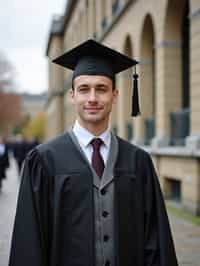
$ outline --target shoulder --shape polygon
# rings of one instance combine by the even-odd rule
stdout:
[[[118,143],[118,156],[117,165],[120,165],[120,168],[128,169],[132,169],[132,171],[136,171],[136,172],[141,174],[142,175],[146,173],[150,168],[152,164],[152,162],[150,154],[146,151],[140,147],[129,142],[119,137],[117,137]]]
[[[127,141],[120,138],[118,138],[119,144],[119,151],[122,150],[119,153],[119,156],[124,166],[126,166],[130,168],[134,168],[138,176],[141,177],[142,182],[147,183],[145,184],[150,184],[155,181],[156,178],[157,180],[157,175],[151,155],[146,151],[140,147],[136,145],[132,144]]]
[[[45,157],[50,159],[52,157],[59,157],[59,155],[61,156],[64,154],[66,154],[66,150],[69,151],[72,142],[68,132],[65,133],[54,138],[44,143],[37,146],[36,148],[39,153],[42,157]]]
[[[123,139],[118,136],[117,135],[117,139],[119,144],[119,150],[123,153],[127,154],[126,157],[129,153],[131,154],[135,153],[134,154],[141,159],[143,158],[144,161],[144,159],[148,159],[150,158],[150,154],[142,148]]]
[[[39,155],[43,164],[48,170],[51,173],[57,173],[59,170],[65,163],[69,157],[69,155],[73,152],[74,146],[72,145],[72,141],[70,137],[68,132],[65,133],[54,138],[42,144],[38,145],[35,149]]]
[[[67,143],[68,134],[66,133],[61,135],[60,135],[44,143],[37,146],[36,148],[41,155],[49,151],[53,151],[52,152],[55,150],[58,150],[62,145]]]
[[[32,166],[33,165],[41,166],[49,172],[48,169],[54,164],[55,158],[63,146],[66,141],[66,145],[67,143],[67,136],[68,136],[65,132],[65,134],[60,135],[44,143],[37,146],[30,151],[26,157],[26,158],[25,162]]]

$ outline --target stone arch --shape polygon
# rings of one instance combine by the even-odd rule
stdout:
[[[113,132],[117,135],[118,135],[122,136],[120,127],[122,126],[122,123],[120,123],[120,101],[119,97],[116,103],[112,105],[112,110],[110,118],[110,126]],[[119,75],[116,75],[115,78],[116,78],[115,83],[115,88],[118,89],[121,87]],[[117,50],[117,47],[111,46],[111,49],[116,50]]]
[[[124,105],[124,117],[125,131],[125,135],[126,139],[131,140],[132,140],[133,136],[133,126],[131,114],[132,100],[133,79],[132,78],[133,70],[134,69],[130,68],[124,72],[123,75],[123,85],[122,87],[124,96],[123,98],[124,102],[123,107]],[[133,58],[133,47],[130,35],[127,35],[125,39],[124,44],[123,50],[124,54],[131,58]]]
[[[164,28],[164,37],[160,48],[163,49],[164,67],[164,84],[165,96],[163,109],[164,113],[164,117],[160,118],[166,121],[162,131],[168,132],[169,138],[169,144],[174,145],[180,145],[184,144],[184,139],[189,133],[189,82],[190,78],[189,63],[189,31],[190,33],[189,24],[189,0],[177,1],[169,0],[167,4]]]
[[[190,106],[190,20],[189,16],[190,12],[190,8],[189,1],[186,1],[185,4],[183,12],[182,26],[181,30],[182,40],[182,80],[183,84],[182,89],[183,93],[182,94],[182,108],[189,108]]]
[[[140,44],[140,99],[141,111],[142,115],[138,124],[139,124],[138,133],[136,137],[136,142],[143,143],[149,145],[155,134],[155,126],[156,100],[155,77],[155,34],[153,21],[151,15],[147,14],[144,19],[141,35]]]
[[[167,40],[181,41],[181,28],[182,18],[183,14],[184,4],[186,1],[187,0],[180,1],[168,0],[166,8],[166,10],[164,22],[164,39]]]
[[[133,136],[133,124],[131,114],[131,101],[132,97],[133,79],[132,80],[133,69],[131,68],[127,70],[120,73],[116,76],[116,86],[118,90],[119,88],[119,95],[117,104],[114,107],[112,112],[111,121],[112,126],[115,132],[117,132],[119,136],[120,136],[130,141],[132,140]],[[128,57],[133,58],[133,48],[131,37],[128,33],[122,40],[121,50],[123,54],[127,55]]]

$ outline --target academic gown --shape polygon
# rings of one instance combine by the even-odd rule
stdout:
[[[40,145],[30,152],[25,161],[19,195],[11,248],[9,266],[95,266],[94,223],[93,177],[89,164],[73,142],[70,135],[66,133],[47,143]],[[115,246],[116,266],[177,266],[177,262],[172,238],[163,199],[157,177],[150,157],[147,152],[117,137],[119,144],[118,154],[114,170],[115,200],[115,220],[116,226],[115,230],[116,242]]]

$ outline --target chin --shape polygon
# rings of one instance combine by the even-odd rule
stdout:
[[[92,114],[91,115],[87,115],[87,116],[83,118],[83,122],[84,121],[88,123],[92,122],[90,123],[96,123],[101,122],[105,120],[106,119],[101,116]]]

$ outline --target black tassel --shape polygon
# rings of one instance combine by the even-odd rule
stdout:
[[[134,116],[136,116],[140,114],[139,100],[138,87],[138,77],[139,77],[137,73],[136,72],[136,66],[135,69],[135,73],[133,75],[133,89],[132,104],[132,111],[131,115]]]

